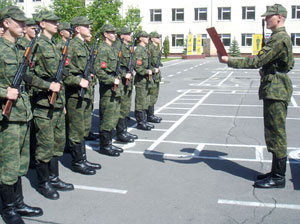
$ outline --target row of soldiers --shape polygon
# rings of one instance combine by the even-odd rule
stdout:
[[[59,177],[59,169],[58,160],[63,154],[67,137],[72,157],[72,170],[81,174],[92,175],[101,168],[100,164],[88,162],[86,154],[85,141],[89,134],[91,127],[94,98],[94,87],[99,79],[100,105],[100,153],[110,156],[119,156],[124,150],[112,144],[112,130],[116,127],[116,136],[119,141],[127,143],[136,140],[138,136],[127,132],[127,123],[130,111],[134,84],[136,89],[135,106],[135,114],[137,122],[137,128],[143,130],[151,130],[155,126],[149,123],[160,123],[162,119],[154,115],[154,106],[157,100],[161,78],[158,59],[162,55],[159,49],[160,35],[155,32],[151,33],[152,44],[148,44],[149,36],[144,30],[137,34],[138,46],[133,50],[131,31],[127,28],[120,29],[116,38],[116,29],[110,24],[105,24],[101,27],[102,41],[93,53],[98,52],[89,71],[89,78],[84,76],[92,51],[88,44],[92,38],[90,27],[92,23],[87,17],[75,17],[70,24],[64,23],[58,24],[59,18],[51,12],[45,11],[40,13],[35,20],[29,20],[25,17],[24,12],[14,5],[0,9],[0,24],[3,31],[0,41],[1,56],[0,54],[0,67],[0,133],[0,193],[2,201],[2,218],[7,223],[24,223],[21,216],[39,216],[43,214],[42,208],[32,207],[24,203],[22,189],[21,177],[27,174],[29,163],[30,138],[34,137],[36,141],[35,152],[35,163],[38,182],[37,191],[47,198],[54,200],[59,199],[59,191],[70,191],[74,189],[73,184],[62,181]],[[22,82],[18,88],[11,87],[20,63],[27,51],[29,43],[38,38],[31,50],[31,58],[28,68],[22,76]],[[58,68],[68,45],[68,57],[63,59],[62,79],[58,80]],[[9,118],[2,110],[9,100],[13,102]],[[58,32],[58,25],[62,41],[57,45],[52,37]],[[37,37],[40,28],[42,33]],[[72,32],[74,35],[71,41]]]

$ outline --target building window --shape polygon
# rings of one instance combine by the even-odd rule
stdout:
[[[153,22],[161,22],[162,20],[162,10],[160,9],[150,9],[150,21]]]
[[[220,38],[222,41],[225,47],[226,46],[230,46],[231,38],[230,34],[220,34]]]
[[[245,46],[252,46],[252,34],[242,34],[242,44],[240,45]]]
[[[291,37],[293,46],[300,46],[300,33],[291,33]]]
[[[218,8],[218,20],[231,20],[231,8],[229,7],[220,7],[222,8]]]
[[[172,21],[184,21],[184,9],[172,9]]]
[[[207,39],[207,34],[202,34],[202,38],[201,43],[202,41],[201,46],[204,46],[204,41],[202,40]]]
[[[292,6],[292,19],[300,19],[300,6]]]
[[[207,8],[196,8],[194,9],[195,13],[195,21],[207,21]]]
[[[255,20],[255,7],[242,7],[242,19],[247,20]]]
[[[182,34],[172,34],[172,47],[183,47],[184,45],[184,35]]]
[[[16,0],[17,3],[23,3],[25,1],[23,0]]]
[[[31,0],[34,2],[40,2],[42,0]]]

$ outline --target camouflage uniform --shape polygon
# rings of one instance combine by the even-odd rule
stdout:
[[[71,28],[71,27],[70,23],[66,22],[60,22],[58,28],[59,33],[60,31],[65,30],[69,31]],[[65,45],[65,41],[62,39],[57,43],[57,47],[59,50],[59,52],[63,52],[62,51]]]
[[[285,183],[284,175],[285,177],[287,154],[287,146],[286,127],[285,127],[287,112],[287,108],[291,98],[293,89],[291,80],[287,74],[294,66],[294,61],[292,51],[292,42],[285,29],[285,27],[281,27],[274,30],[270,38],[264,47],[260,51],[256,57],[243,59],[237,58],[229,58],[228,65],[235,68],[260,68],[261,81],[259,89],[259,98],[263,100],[264,128],[267,150],[273,154],[272,169],[271,173],[259,176],[257,181],[254,186],[257,187],[267,188],[276,187],[284,187]],[[266,13],[261,16],[269,16],[278,15],[287,16],[287,12],[285,8],[279,4],[275,4],[268,9]]]

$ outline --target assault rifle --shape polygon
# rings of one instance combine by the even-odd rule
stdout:
[[[12,88],[20,89],[21,83],[25,75],[27,69],[30,63],[30,58],[32,51],[33,46],[35,43],[41,28],[38,25],[38,27],[35,31],[35,37],[30,41],[29,45],[26,49],[24,53],[20,64],[12,82],[11,87]],[[13,103],[13,100],[7,100],[3,110],[2,115],[8,120],[10,116]]]
[[[94,65],[94,61],[96,57],[95,54],[95,52],[98,53],[98,50],[95,51],[95,47],[97,42],[99,41],[100,37],[100,33],[98,32],[95,37],[95,40],[90,50],[88,60],[86,65],[85,68],[83,76],[84,79],[89,80],[90,78],[91,71],[91,67]],[[81,88],[79,95],[80,98],[83,99],[84,99],[84,95],[86,91],[86,89],[85,88]]]
[[[58,69],[56,73],[55,81],[53,81],[58,83],[61,82],[62,78],[62,74],[66,63],[68,53],[68,49],[69,43],[71,39],[73,31],[73,27],[69,32],[70,32],[70,36],[69,37],[65,43],[64,47],[62,51],[62,53],[60,57]],[[54,106],[56,102],[57,98],[57,92],[52,92],[52,94],[50,100],[50,105]]]
[[[123,43],[123,39],[120,39],[121,43],[120,48],[118,53],[117,64],[116,68],[115,77],[116,79],[118,76],[120,71],[120,67],[122,52]],[[118,87],[118,85],[114,84],[113,90],[115,93]]]
[[[264,32],[265,28],[264,30],[265,24],[265,19],[262,19],[262,42],[261,47],[263,48],[265,45],[265,34]]]
[[[160,51],[156,62],[155,67],[156,68],[158,69],[161,65],[162,67],[161,63],[161,59],[163,50],[163,46]],[[154,73],[153,78],[153,80],[156,80],[156,77],[157,73]]]
[[[132,45],[131,43],[130,50],[130,56],[128,66],[129,74],[130,72],[132,76],[133,74],[133,68],[134,70],[133,61],[134,45],[135,40],[135,36],[133,36]],[[130,85],[129,84],[129,79],[126,79],[126,86]]]

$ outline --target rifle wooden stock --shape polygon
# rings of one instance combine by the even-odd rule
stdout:
[[[2,115],[7,119],[9,119],[10,116],[13,103],[13,100],[7,100],[2,112]]]
[[[228,56],[228,55],[220,38],[217,32],[216,31],[215,27],[211,27],[206,29],[214,44],[216,48],[218,53],[222,56]]]
[[[52,94],[50,99],[50,103],[53,107],[55,105],[57,98],[57,93],[56,92],[52,92]]]

